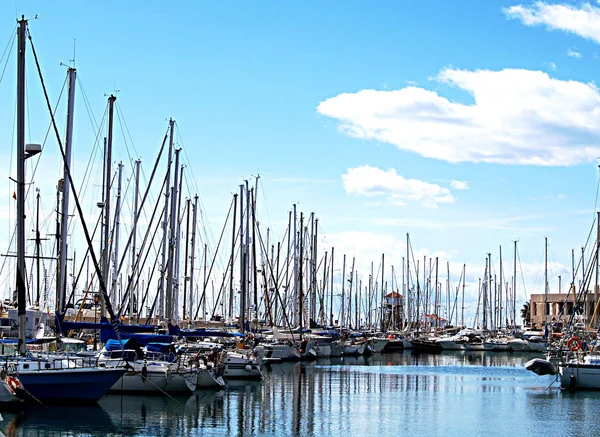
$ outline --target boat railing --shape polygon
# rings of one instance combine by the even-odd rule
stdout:
[[[83,356],[66,355],[39,354],[26,357],[12,356],[0,356],[0,368],[6,372],[39,371],[63,370],[70,369],[89,368],[97,366],[97,359],[93,356]]]

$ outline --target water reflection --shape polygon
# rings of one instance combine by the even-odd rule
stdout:
[[[478,352],[444,352],[437,354],[417,354],[407,351],[403,353],[323,360],[310,363],[288,363],[272,364],[264,369],[265,379],[261,382],[230,382],[226,391],[216,392],[199,392],[184,398],[121,396],[110,396],[101,400],[98,407],[87,409],[49,409],[18,414],[5,414],[0,426],[4,433],[11,436],[48,435],[76,435],[179,436],[196,435],[221,436],[262,436],[285,435],[310,436],[392,435],[399,432],[418,435],[508,435],[539,434],[541,429],[551,429],[566,435],[593,434],[600,421],[594,418],[600,400],[600,393],[565,393],[555,389],[547,390],[553,377],[540,377],[524,370],[523,364],[534,355],[505,354]],[[571,427],[564,425],[580,420],[580,424]]]
[[[22,412],[8,413],[2,413],[3,420],[0,424],[0,428],[7,437],[20,436],[46,436],[85,435],[91,428],[100,435],[112,434],[119,431],[119,427],[111,419],[105,410],[99,406],[88,406],[84,407],[57,407],[53,408],[35,407]]]

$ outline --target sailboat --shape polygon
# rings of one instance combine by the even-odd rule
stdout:
[[[17,99],[17,188],[16,192],[17,210],[17,275],[18,345],[18,355],[2,357],[7,382],[16,396],[34,404],[48,405],[70,403],[94,403],[104,396],[110,388],[126,371],[121,368],[108,369],[89,365],[84,358],[76,358],[65,355],[41,355],[33,356],[26,346],[26,308],[25,265],[25,160],[41,151],[41,145],[25,144],[25,63],[27,20],[22,16],[18,23],[17,34],[18,38]],[[61,146],[61,151],[66,162],[65,156]]]

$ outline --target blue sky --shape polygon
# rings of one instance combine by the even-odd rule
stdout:
[[[512,266],[512,242],[518,240],[523,283],[518,300],[524,303],[527,293],[543,291],[544,236],[549,239],[550,291],[557,290],[557,276],[570,277],[571,249],[579,253],[593,222],[598,178],[600,94],[594,84],[600,61],[599,9],[595,3],[541,3],[512,1],[348,2],[344,1],[288,3],[271,1],[249,2],[97,2],[54,3],[21,0],[0,3],[0,21],[4,48],[15,29],[15,16],[40,17],[29,23],[53,102],[57,99],[66,73],[60,62],[70,62],[76,38],[76,68],[93,117],[100,121],[108,94],[118,89],[118,105],[129,130],[128,148],[116,145],[116,158],[127,162],[138,154],[148,175],[170,116],[178,122],[178,140],[202,203],[207,225],[218,237],[232,195],[243,180],[261,176],[258,208],[262,226],[270,227],[276,239],[283,237],[291,204],[319,218],[321,249],[335,246],[336,254],[357,258],[359,273],[364,273],[386,253],[386,264],[400,268],[407,232],[417,256],[439,256],[440,263],[449,262],[454,287],[466,262],[469,300],[477,301],[476,279],[483,276],[486,253],[491,252],[498,271],[498,247],[502,245],[506,264]],[[75,176],[87,162],[96,135],[82,100],[78,100],[75,143]],[[41,142],[47,129],[47,118],[31,62],[28,74],[30,141]],[[0,86],[1,131],[11,132],[14,114],[14,52]],[[56,157],[49,150],[43,160],[46,178],[56,180]],[[10,161],[9,146],[14,140],[5,137],[0,153],[5,163]],[[54,198],[53,189],[41,191],[49,211]],[[4,178],[15,172],[4,164]],[[11,226],[3,225],[3,243]]]

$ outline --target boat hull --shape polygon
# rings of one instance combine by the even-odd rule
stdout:
[[[22,395],[29,401],[37,402],[45,405],[54,404],[93,404],[105,395],[108,391],[125,373],[124,369],[77,368],[73,369],[38,371],[19,371],[18,377],[24,389]]]
[[[600,390],[600,365],[568,363],[569,364],[560,364],[559,369],[561,388],[575,390]]]

